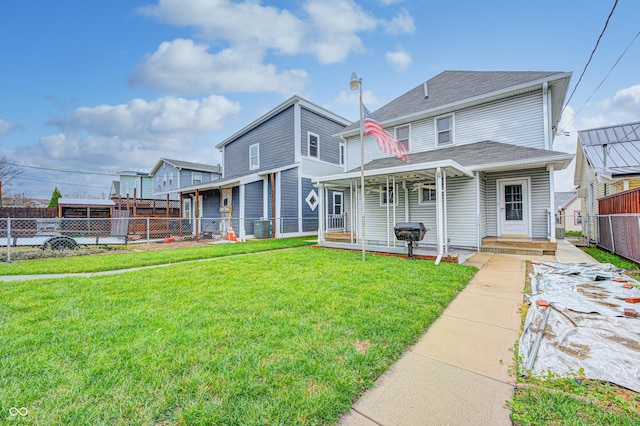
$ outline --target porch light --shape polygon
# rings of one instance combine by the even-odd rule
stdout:
[[[361,230],[362,252],[362,260],[366,261],[365,242],[365,194],[364,171],[364,147],[363,140],[364,126],[363,113],[362,90],[362,79],[357,76],[356,72],[352,72],[350,82],[350,86],[351,90],[359,90],[360,125],[360,138],[361,160],[361,198],[362,202],[361,209]]]

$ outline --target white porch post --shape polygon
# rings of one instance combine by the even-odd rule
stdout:
[[[442,195],[443,203],[443,232],[444,254],[448,257],[448,247],[449,243],[448,236],[448,225],[447,202],[447,181],[446,170],[442,170],[443,188],[443,197]]]
[[[435,263],[436,265],[439,264],[443,254],[443,237],[444,239],[443,230],[444,232],[443,220],[444,212],[443,214],[442,174],[441,168],[437,166],[436,173],[436,212],[437,234],[437,257]]]
[[[325,188],[323,183],[318,183],[318,194],[319,200],[318,209],[319,207],[318,216],[318,234],[319,242],[324,242],[325,218]]]
[[[554,166],[549,164],[548,168],[549,172],[550,190],[550,204],[549,227],[549,242],[556,242],[555,223],[555,214],[556,212],[554,190],[555,185],[554,178]]]
[[[281,176],[282,172],[277,172],[276,175],[275,189],[276,193],[276,212],[275,225],[276,229],[275,232],[276,238],[283,237],[282,233],[283,229],[282,225],[281,204],[282,199],[281,184]]]
[[[239,231],[238,235],[241,241],[246,241],[245,217],[245,184],[240,184],[239,187]]]

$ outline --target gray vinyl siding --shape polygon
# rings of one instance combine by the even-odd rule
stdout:
[[[232,207],[232,226],[237,236],[240,229],[239,226],[239,216],[240,212],[239,203],[239,188],[240,187],[236,186],[232,188],[232,199],[231,203]]]
[[[295,162],[294,128],[294,108],[293,105],[225,146],[224,151],[224,179],[280,167],[291,164]],[[249,170],[249,147],[259,142],[259,169]]]
[[[339,164],[339,148],[340,140],[331,136],[341,131],[344,126],[308,110],[303,107],[301,111],[301,155],[308,156],[308,132],[319,135],[319,160],[335,164]]]
[[[134,198],[134,190],[135,188],[135,196],[139,199],[153,199],[153,179],[149,177],[131,176],[120,176],[120,192],[118,195],[122,197],[127,197]]]
[[[305,200],[308,194],[314,189],[317,195],[318,191],[313,185],[310,179],[306,178],[302,178],[302,195],[303,200],[302,207],[303,232],[314,232],[318,230],[318,213],[320,206],[316,207],[315,211],[311,209]]]
[[[476,185],[475,179],[463,177],[446,178],[447,211],[445,219],[447,223],[447,236],[449,240],[449,245],[453,247],[476,248],[477,244]]]
[[[423,240],[419,245],[426,245],[433,246],[437,244],[437,230],[436,207],[436,202],[432,201],[424,204],[419,204],[419,191],[409,190],[409,202],[410,207],[409,222],[421,222],[428,230]]]
[[[282,233],[293,233],[298,232],[298,167],[281,172],[281,207],[280,214],[282,218]]]
[[[180,176],[180,187],[185,187],[193,185],[192,181],[193,173],[200,173],[202,177],[202,183],[209,182],[213,180],[213,174],[206,172],[200,172],[196,170],[187,169],[179,170]],[[177,187],[178,182],[174,182],[174,186]]]
[[[203,197],[203,217],[208,218],[220,218],[220,190],[213,190],[211,191],[207,191],[202,193]]]
[[[521,146],[544,149],[544,127],[542,97],[541,91],[536,91],[460,110],[454,112],[454,145],[468,144],[488,140]],[[448,113],[421,119],[411,123],[410,146],[411,152],[419,152],[452,146],[452,144],[445,145],[438,147],[435,141],[435,117],[452,114]],[[347,171],[360,166],[359,136],[348,138],[347,145]],[[380,151],[374,139],[370,136],[365,136],[365,164],[374,159],[387,157],[391,155]],[[394,135],[394,127],[386,129]]]
[[[400,183],[396,181],[396,189],[395,222],[394,219],[394,206],[390,204],[388,210],[386,205],[381,205],[381,193],[372,191],[367,195],[365,192],[365,201],[366,205],[365,212],[365,240],[371,244],[388,245],[393,246],[395,245],[402,246],[402,243],[396,242],[394,228],[396,222],[405,222],[405,192]],[[390,178],[388,186],[392,187],[392,181]],[[383,190],[387,187],[383,184],[382,188]],[[380,189],[377,185],[373,189]]]
[[[501,179],[520,178],[531,177],[531,186],[530,190],[532,234],[532,238],[546,238],[548,231],[548,215],[547,210],[550,206],[549,172],[542,168],[540,169],[530,169],[498,173],[486,173],[486,202],[487,236],[497,236],[497,180]]]
[[[486,192],[487,194],[486,185],[486,174],[483,172],[479,172],[479,185],[480,213],[480,234],[481,238],[487,237],[487,199]]]
[[[254,235],[254,221],[263,217],[263,181],[258,181],[248,184],[246,184],[244,188],[245,204],[244,212],[245,222],[245,233],[248,235]]]

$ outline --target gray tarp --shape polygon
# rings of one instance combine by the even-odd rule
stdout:
[[[640,393],[640,318],[624,317],[624,308],[631,308],[640,311],[640,304],[625,303],[625,298],[640,296],[637,282],[622,273],[625,272],[609,264],[564,264],[544,262],[534,266],[534,272],[531,276],[532,295],[528,297],[531,301],[519,347],[519,354],[523,360],[522,365],[531,365],[531,371],[536,375],[548,371],[561,375],[577,375],[582,368],[584,377],[608,381]],[[540,336],[539,350],[535,353],[535,344],[547,309],[549,312],[546,325]],[[537,304],[537,300],[546,300],[550,306],[542,307]],[[623,288],[624,282],[614,281],[623,279],[632,285],[631,289]]]

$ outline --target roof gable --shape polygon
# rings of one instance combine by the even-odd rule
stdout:
[[[566,208],[577,196],[577,191],[569,191],[567,192],[554,192],[554,199],[556,208]]]
[[[499,92],[525,85],[537,83],[555,76],[566,76],[564,72],[541,72],[521,71],[517,72],[505,71],[445,71],[419,85],[382,107],[373,113],[377,120],[382,123],[440,108],[475,98],[494,95]],[[359,127],[357,121],[345,129],[345,131],[355,130]]]
[[[156,164],[149,174],[152,177],[159,169],[161,167],[162,163],[166,163],[176,168],[180,169],[184,169],[197,171],[209,173],[214,173],[219,174],[221,173],[219,165],[207,165],[209,164],[191,162],[164,158],[160,158]]]

